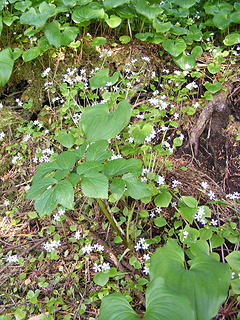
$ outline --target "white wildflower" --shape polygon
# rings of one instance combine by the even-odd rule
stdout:
[[[210,190],[208,194],[208,197],[211,199],[209,200],[214,200],[216,197],[215,193],[211,190]]]
[[[144,265],[143,272],[146,276],[147,275],[149,274],[149,267],[145,266]]]
[[[163,176],[158,176],[158,180],[157,181],[158,185],[162,185],[165,184],[165,177]]]
[[[102,271],[109,271],[110,270],[110,266],[109,263],[104,263],[106,262],[102,263],[102,266],[101,264]]]
[[[189,233],[188,231],[184,231],[183,234],[183,238],[186,239],[188,237]]]
[[[94,272],[96,272],[97,273],[102,271],[102,266],[95,263],[93,268]]]
[[[182,185],[183,184],[179,181],[175,179],[175,180],[172,181],[172,188],[175,188]]]
[[[7,262],[10,263],[18,263],[19,259],[17,256],[18,255],[11,255],[13,256],[8,256],[6,259]]]
[[[194,82],[192,82],[187,85],[186,84],[186,88],[190,90],[195,89],[199,88],[197,87],[199,86],[195,83],[197,82],[192,81]]]
[[[212,219],[211,221],[211,225],[216,226],[218,226],[218,220],[216,220]]]
[[[75,236],[74,236],[76,240],[80,240],[81,236],[81,232],[78,230],[75,232]]]
[[[201,184],[201,187],[205,190],[207,190],[209,188],[209,184],[205,181],[204,180]]]
[[[82,249],[84,255],[86,253],[89,254],[93,251],[93,246],[89,244],[87,245],[85,245]]]
[[[146,261],[150,260],[150,255],[148,254],[144,254],[143,257],[144,260]]]
[[[5,133],[4,132],[0,132],[0,141],[3,140],[4,136],[5,138]]]
[[[48,76],[49,72],[50,74],[51,68],[50,67],[46,68],[42,73],[43,78],[44,77]]]
[[[104,251],[104,246],[97,243],[98,244],[96,244],[92,247],[96,250],[101,252]]]

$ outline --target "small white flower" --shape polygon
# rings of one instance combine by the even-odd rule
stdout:
[[[149,171],[149,169],[145,168],[143,168],[142,171],[142,176],[146,175]]]
[[[11,255],[13,256],[8,256],[6,259],[7,262],[10,263],[18,263],[19,259],[17,256],[18,255]]]
[[[141,243],[138,242],[135,246],[135,250],[137,251],[141,249],[142,246]]]
[[[216,220],[212,219],[211,221],[211,225],[216,226],[218,226],[218,220]]]
[[[141,60],[143,60],[149,63],[151,60],[149,57],[145,56],[141,58],[143,59]]]
[[[45,77],[48,75],[51,70],[51,68],[49,67],[47,68],[42,72],[42,76]]]
[[[208,197],[211,199],[209,200],[214,200],[216,197],[215,193],[211,190],[210,190],[208,194]]]
[[[4,132],[0,132],[0,141],[3,140],[4,136],[5,138],[5,133]]]
[[[97,243],[98,244],[95,244],[93,248],[96,250],[101,252],[104,251],[104,246]]]
[[[186,88],[190,90],[195,89],[199,88],[197,87],[199,86],[195,83],[197,82],[192,81],[194,82],[192,82],[187,85],[186,84]]]
[[[149,248],[150,244],[149,244],[145,242],[145,243],[142,244],[142,248],[143,250],[147,250]]]
[[[5,200],[3,203],[4,208],[5,207],[8,207],[10,205],[10,201],[9,200]]]
[[[102,267],[102,271],[109,271],[110,269],[110,267],[109,263],[104,263],[100,266]]]
[[[183,238],[186,239],[188,237],[189,233],[188,231],[184,231],[183,234]]]
[[[60,215],[64,215],[66,211],[65,210],[61,208],[61,209],[58,210],[58,214]]]
[[[199,102],[196,102],[192,105],[196,108],[198,108],[200,106]]]
[[[163,176],[159,176],[157,181],[158,185],[162,185],[165,184],[165,177]]]
[[[179,138],[181,138],[179,139],[183,141],[185,138],[183,134],[180,134]]]
[[[1,101],[0,103],[0,109],[4,108],[3,107],[3,103]]]
[[[146,276],[147,275],[149,274],[149,267],[145,266],[144,265],[143,272]]]
[[[158,207],[155,208],[155,212],[159,214],[162,212],[162,208],[158,206]]]
[[[44,249],[48,252],[53,252],[53,251],[61,246],[60,240],[52,240],[48,242],[47,242],[43,245]]]
[[[134,143],[134,138],[133,137],[129,137],[128,140],[130,143]]]
[[[76,240],[80,240],[81,236],[81,232],[78,230],[75,232],[75,236],[74,236]]]
[[[177,180],[173,180],[172,183],[172,188],[175,188],[183,184],[181,182]]]
[[[99,272],[103,271],[102,270],[102,266],[95,263],[93,269],[96,273]]]
[[[205,181],[204,180],[201,184],[201,187],[205,190],[207,190],[209,188],[209,184]]]
[[[59,222],[61,219],[59,214],[55,214],[54,216],[53,214],[53,220],[57,222]]]
[[[85,245],[82,249],[84,255],[86,253],[89,254],[93,251],[93,246],[89,244],[87,245]]]
[[[148,254],[144,254],[143,257],[144,260],[146,261],[150,260],[150,255]]]
[[[32,138],[30,134],[28,134],[23,137],[23,141],[26,142]]]

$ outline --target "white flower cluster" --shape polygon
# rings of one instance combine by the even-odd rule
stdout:
[[[110,266],[109,263],[105,263],[105,262],[101,264],[96,264],[95,262],[93,269],[95,272],[109,271],[110,270]]]
[[[179,181],[175,179],[175,180],[172,181],[172,188],[177,188],[177,187],[182,185],[183,184]]]
[[[10,263],[18,263],[19,259],[17,256],[18,255],[11,255],[13,256],[8,256],[6,259],[7,262]]]
[[[225,196],[231,200],[239,200],[240,198],[240,193],[239,192],[235,192],[232,194],[228,194]]]
[[[196,89],[198,88],[198,84],[197,86],[196,82],[192,81],[194,82],[192,82],[187,85],[186,84],[186,88],[189,90]]]
[[[47,242],[43,245],[44,249],[48,252],[53,252],[53,251],[61,246],[60,240],[52,240],[48,242]]]
[[[0,141],[4,139],[5,135],[6,134],[2,131],[1,133],[0,131]]]
[[[205,211],[204,207],[199,207],[197,213],[198,214],[195,214],[194,218],[202,224],[205,225],[207,222],[205,218]]]
[[[158,178],[157,182],[159,186],[165,184],[165,177],[163,176],[158,176]]]
[[[67,71],[67,73],[63,75],[63,81],[69,84],[69,85],[73,85],[75,83],[83,82],[86,90],[88,87],[88,79],[86,74],[86,70],[84,69],[79,70],[76,68],[68,68]]]
[[[61,215],[62,217],[65,213],[65,210],[63,209],[59,209],[59,211],[54,215],[53,216],[53,220],[57,222],[61,221]]]
[[[146,137],[145,140],[146,143],[150,143],[156,136],[157,135],[157,131],[154,129],[152,129],[152,131],[149,136]]]
[[[49,72],[50,74],[51,68],[49,67],[45,69],[42,73],[42,77],[44,77],[48,76]]]
[[[83,254],[89,254],[94,250],[101,252],[105,251],[104,250],[104,246],[97,243],[98,244],[93,245],[87,244],[89,245],[84,245],[86,246],[82,247],[82,250]]]
[[[45,149],[41,151],[42,155],[38,158],[36,155],[33,159],[34,164],[35,163],[37,163],[40,162],[38,163],[48,162],[50,161],[50,157],[53,153],[54,155],[54,150],[50,148],[46,148],[48,149]]]
[[[12,160],[12,164],[16,164],[22,160],[23,159],[21,155],[17,155],[13,157]]]
[[[144,238],[140,238],[136,245],[135,246],[136,251],[141,250],[139,249],[146,250],[149,248],[150,244],[148,244]]]

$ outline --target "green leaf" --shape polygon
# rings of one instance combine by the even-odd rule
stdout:
[[[186,48],[187,47],[185,41],[181,39],[174,40],[168,39],[166,40],[164,40],[162,44],[164,49],[168,52],[173,56],[176,57],[180,55]]]
[[[41,55],[42,51],[41,51],[40,47],[36,46],[38,47],[33,47],[23,52],[22,56],[24,61],[27,62],[32,60],[36,58],[40,55]]]
[[[182,196],[181,199],[188,207],[192,208],[196,208],[198,206],[198,202],[194,197],[188,196]]]
[[[224,30],[225,29],[230,25],[231,21],[229,18],[229,16],[227,12],[223,12],[223,11],[214,15],[213,20],[212,20],[214,25],[221,30]]]
[[[231,33],[227,35],[223,41],[224,44],[228,46],[232,46],[232,45],[240,43],[240,32],[233,32],[235,33]]]
[[[141,269],[142,266],[139,260],[134,256],[132,256],[129,260],[129,264],[135,268],[136,269]]]
[[[158,4],[149,5],[149,2],[145,0],[135,0],[135,10],[142,15],[148,19],[151,20],[155,19],[159,14],[163,12],[163,11],[160,5]]]
[[[72,134],[67,132],[67,130],[61,130],[56,136],[56,140],[65,147],[67,148],[71,148],[74,144],[74,138]]]
[[[130,2],[130,0],[104,0],[103,3],[104,7],[109,10],[110,9],[115,8],[122,5]]]
[[[121,101],[118,105],[117,109],[113,112],[109,112],[109,108],[107,104],[99,104],[92,107],[88,108],[83,112],[80,123],[83,130],[87,138],[90,142],[106,139],[110,139],[114,137],[119,134],[122,129],[128,124],[131,116],[131,109],[130,104],[126,101]]]
[[[75,151],[65,151],[57,156],[55,160],[56,164],[62,169],[69,169],[69,170],[73,168],[76,162],[76,156]]]
[[[192,260],[190,269],[185,269],[184,264],[184,252],[177,244],[175,240],[171,240],[163,247],[158,249],[151,259],[150,272],[150,278],[154,280],[159,277],[165,280],[165,284],[169,291],[174,293],[181,297],[185,297],[188,301],[195,316],[186,316],[186,319],[194,319],[203,320],[212,319],[218,312],[221,305],[227,297],[231,276],[228,266],[217,261],[208,255],[203,254],[196,257]],[[174,319],[178,319],[176,316]]]
[[[119,17],[115,15],[111,15],[110,18],[105,18],[105,22],[107,23],[110,28],[114,28],[118,27],[121,23],[122,19]]]
[[[19,309],[18,307],[14,313],[15,319],[18,320],[22,320],[26,318],[27,314],[27,312],[22,309],[24,308],[19,307]]]
[[[179,211],[182,217],[188,221],[190,223],[192,223],[194,219],[194,217],[196,214],[198,210],[197,208],[192,208],[185,206],[187,207],[181,207],[180,206]]]
[[[94,283],[100,286],[105,286],[109,280],[109,273],[107,272],[108,273],[104,272],[98,272],[94,277],[93,279]]]
[[[73,187],[70,181],[66,180],[62,180],[54,187],[54,191],[56,194],[56,201],[64,207],[69,209],[73,209],[74,197],[74,192]]]
[[[26,24],[33,25],[38,28],[43,26],[49,18],[55,14],[56,6],[48,3],[44,1],[42,2],[41,2],[37,11],[36,9],[32,7],[27,11],[23,13],[20,17],[20,20],[21,24]]]
[[[59,166],[55,161],[53,162],[49,162],[41,164],[37,167],[37,171],[34,176],[33,179],[33,183],[37,183],[44,177],[49,173],[50,173],[61,168]]]
[[[164,33],[170,30],[172,26],[171,22],[167,22],[165,23],[160,20],[156,18],[153,22],[153,26],[157,32]]]
[[[3,27],[2,16],[3,15],[0,15],[0,37],[1,35]]]
[[[3,87],[8,81],[12,73],[13,68],[14,64],[14,60],[12,56],[12,52],[11,48],[7,48],[1,51],[0,52],[0,87]]]
[[[168,207],[171,202],[172,198],[172,197],[171,193],[166,190],[162,190],[161,192],[154,200],[155,205],[161,207]]]
[[[96,89],[106,86],[109,83],[114,84],[118,81],[120,73],[119,72],[115,72],[110,78],[109,73],[109,69],[101,69],[91,78],[90,79],[90,85],[93,90]]]
[[[108,180],[106,176],[100,173],[99,173],[94,174],[94,175],[86,177],[83,178],[81,184],[83,194],[87,197],[94,198],[108,199]]]
[[[74,188],[79,182],[80,180],[81,179],[79,175],[73,172],[74,173],[70,173],[70,176],[69,174],[68,179]]]
[[[35,182],[27,192],[27,199],[35,200],[39,198],[50,186],[52,186],[58,182],[56,179],[46,177]]]
[[[106,176],[110,177],[118,175],[121,175],[129,172],[139,174],[141,173],[142,163],[142,161],[141,160],[132,158],[133,159],[115,159],[110,161],[106,164],[104,166],[104,172]]]
[[[151,196],[151,193],[147,184],[147,183],[139,181],[130,173],[129,174],[125,174],[122,178],[126,183],[127,189],[126,194],[133,198],[137,200],[149,197]]]
[[[49,23],[45,26],[44,33],[49,43],[57,48],[61,46],[66,46],[76,39],[77,35],[78,35],[79,29],[75,27],[65,27],[62,32],[61,30],[61,25],[56,21],[52,21],[54,22]]]
[[[56,207],[58,203],[57,199],[56,198],[56,193],[54,192],[54,188],[50,188],[52,189],[47,189],[41,196],[41,197],[36,200],[34,205],[35,209],[39,214],[40,218],[44,217],[44,216],[53,212],[53,211]]]
[[[101,4],[96,2],[92,2],[84,6],[77,6],[73,12],[72,15],[72,20],[76,23],[80,24],[81,25],[85,25],[89,24],[91,20],[96,19],[103,19],[105,15],[104,9],[103,9]]]
[[[98,46],[103,45],[107,43],[107,39],[104,37],[98,37],[94,38],[94,40],[92,42],[93,47],[94,46]]]
[[[178,5],[183,8],[189,8],[195,5],[197,1],[198,0],[183,0],[185,1],[179,0],[173,0],[172,2]]]
[[[155,218],[154,220],[154,224],[158,227],[162,227],[166,225],[167,223],[166,219],[160,216],[160,217]]]
[[[218,73],[221,69],[221,65],[217,63],[210,63],[207,67],[208,71],[212,74],[214,74]]]
[[[112,152],[109,150],[107,150],[109,144],[107,140],[100,140],[96,142],[91,144],[87,150],[86,155],[86,161],[104,161],[108,159],[112,156]]]
[[[103,170],[103,166],[104,165],[96,161],[87,161],[89,162],[84,162],[77,166],[77,174],[79,175],[83,175],[85,176],[90,175],[94,175],[92,174],[97,173]]]
[[[122,35],[124,36],[120,36],[119,39],[119,40],[122,44],[126,44],[130,42],[131,40],[132,39],[128,36]]]
[[[230,253],[226,258],[227,261],[230,266],[234,271],[239,272],[240,272],[240,251],[234,251]]]
[[[221,90],[223,87],[221,83],[217,81],[216,81],[213,83],[207,82],[204,84],[207,89],[210,93],[214,94]]]
[[[123,196],[125,189],[126,184],[125,183],[122,179],[123,178],[113,178],[112,182],[110,186],[110,191],[111,191],[115,201],[117,201]]]

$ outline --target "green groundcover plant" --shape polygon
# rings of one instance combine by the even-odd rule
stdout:
[[[147,320],[210,320],[217,314],[221,305],[227,297],[231,278],[231,274],[228,265],[219,262],[209,255],[204,254],[196,256],[191,260],[186,262],[183,248],[179,247],[175,240],[169,240],[165,246],[156,250],[155,254],[152,256],[150,266],[150,277],[151,281],[146,292],[146,311],[143,318]],[[124,295],[116,293],[105,297],[102,302],[99,320],[134,320],[141,319],[133,309]]]

